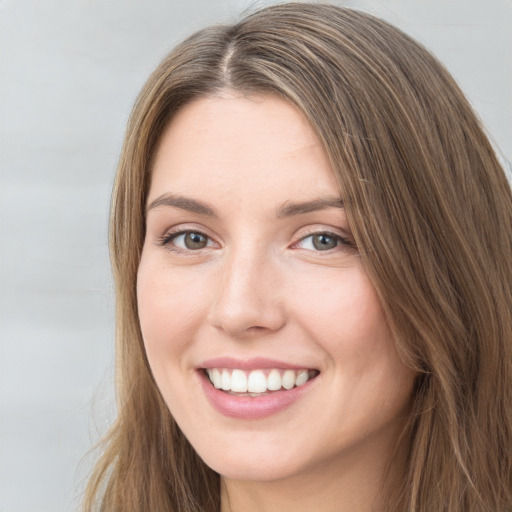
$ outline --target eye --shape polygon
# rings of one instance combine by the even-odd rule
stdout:
[[[212,240],[208,236],[201,232],[197,231],[182,231],[180,232],[172,233],[164,237],[161,241],[161,245],[168,246],[171,250],[180,251],[197,251],[214,245]]]
[[[340,246],[348,246],[352,247],[352,244],[347,239],[335,234],[327,232],[322,232],[306,236],[297,243],[298,248],[315,251],[326,251],[334,249]]]

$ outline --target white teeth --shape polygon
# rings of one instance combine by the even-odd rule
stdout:
[[[220,389],[222,386],[222,377],[220,371],[216,368],[212,370],[212,374],[210,375],[209,373],[210,379],[211,379],[213,383],[215,388]]]
[[[296,381],[295,379],[295,384],[296,386],[300,386],[305,383],[309,380],[309,375],[307,370],[302,370],[297,373]]]
[[[262,393],[267,391],[267,381],[265,376],[262,371],[256,370],[257,371],[252,371],[249,375],[247,387],[249,392],[256,393]]]
[[[227,391],[231,390],[231,376],[228,370],[224,369],[222,372],[221,377],[221,388],[222,390]]]
[[[247,392],[247,378],[245,374],[242,370],[235,369],[232,373],[231,378],[231,391],[243,393]]]
[[[283,387],[288,390],[293,388],[295,384],[296,376],[295,372],[292,370],[286,370],[282,377],[282,387]]]
[[[229,392],[246,394],[249,396],[258,396],[269,391],[276,391],[282,389],[289,390],[297,386],[301,386],[314,377],[317,372],[305,369],[297,370],[285,370],[271,369],[270,371],[260,370],[246,371],[238,369],[207,368],[206,372],[214,387]]]
[[[280,372],[276,369],[272,369],[274,370],[271,370],[267,378],[267,386],[268,390],[275,391],[281,389],[282,385],[281,381],[281,377]]]

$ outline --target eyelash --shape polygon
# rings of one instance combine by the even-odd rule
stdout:
[[[184,249],[179,247],[172,243],[177,237],[193,234],[199,235],[205,237],[207,240],[207,244],[212,241],[212,238],[200,230],[185,229],[168,233],[158,239],[158,244],[173,252],[180,254],[188,254],[188,255],[199,252],[203,248],[195,249]],[[309,238],[312,238],[316,236],[324,236],[338,241],[334,248],[325,250],[303,249],[305,250],[314,252],[319,254],[324,253],[331,253],[332,249],[351,250],[356,250],[357,248],[354,242],[349,238],[327,231],[315,231],[305,235],[292,245],[292,248],[297,246]]]
[[[320,236],[328,237],[329,238],[334,239],[338,242],[334,248],[326,250],[321,250],[307,249],[304,250],[310,250],[319,254],[324,253],[330,253],[333,249],[350,250],[355,250],[356,248],[355,243],[350,238],[342,236],[332,232],[326,231],[314,231],[302,237],[296,242],[292,246],[296,246],[309,238],[313,239],[313,237]]]
[[[184,249],[179,247],[172,243],[176,239],[181,236],[185,236],[189,234],[194,234],[202,236],[206,238],[208,242],[213,239],[203,232],[199,230],[186,229],[168,233],[163,236],[159,238],[158,243],[162,246],[173,252],[180,254],[184,254],[188,255],[192,253],[199,252],[199,250],[188,249]]]

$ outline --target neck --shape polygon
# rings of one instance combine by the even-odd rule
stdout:
[[[309,512],[314,509],[326,512],[380,512],[384,510],[383,502],[397,491],[402,480],[408,451],[404,448],[405,443],[401,443],[401,448],[391,454],[389,450],[382,451],[378,443],[373,447],[371,443],[362,450],[355,447],[340,460],[339,457],[328,462],[324,460],[321,465],[310,467],[300,473],[273,481],[251,481],[222,478],[221,489],[221,512]]]

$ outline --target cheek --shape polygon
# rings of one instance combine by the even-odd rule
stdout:
[[[389,335],[387,325],[379,301],[372,285],[363,270],[358,266],[345,269],[336,273],[319,273],[314,281],[306,278],[302,280],[292,294],[296,311],[302,312],[296,316],[301,319],[303,326],[326,350],[334,359],[350,356],[350,360],[359,359],[367,361],[372,352],[388,344]]]
[[[359,415],[363,420],[368,410],[379,411],[385,416],[397,413],[406,402],[412,392],[413,374],[400,360],[389,331],[385,317],[376,293],[366,274],[361,267],[352,267],[338,273],[334,280],[331,276],[318,274],[313,287],[307,278],[300,283],[301,293],[297,288],[293,294],[296,310],[301,312],[295,317],[301,319],[302,327],[323,350],[327,357],[327,363],[332,373],[336,388],[345,390],[344,401],[340,400],[340,406],[344,412],[349,410],[354,417]]]
[[[373,286],[362,269],[351,268],[348,272],[340,272],[335,281],[318,280],[313,288],[305,279],[302,284],[302,299],[296,299],[296,307],[301,309],[302,327],[324,351],[328,359],[326,376],[332,377],[333,389],[339,390],[337,404],[333,407],[332,397],[327,394],[323,407],[336,421],[331,423],[333,436],[337,436],[338,425],[348,425],[346,435],[364,436],[400,415],[411,399],[415,375],[400,360],[389,331],[383,311]],[[346,417],[351,417],[351,422],[343,423]],[[294,297],[299,297],[298,290]]]
[[[203,319],[207,293],[200,291],[205,289],[204,283],[199,284],[197,278],[171,268],[152,256],[143,254],[138,271],[137,286],[137,295],[139,318],[145,346],[151,366],[153,361],[166,353],[178,353],[189,345],[193,334]]]

